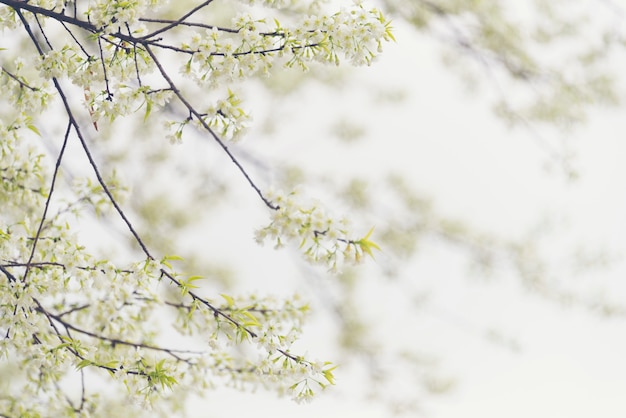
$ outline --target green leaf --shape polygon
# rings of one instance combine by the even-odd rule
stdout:
[[[359,246],[363,252],[367,254],[374,259],[373,251],[372,253],[372,248],[381,251],[381,248],[374,242],[368,239],[373,234],[374,227],[372,227],[366,235],[366,236],[359,240],[354,243]]]
[[[335,384],[335,380],[333,372],[338,366],[333,366],[333,367],[323,370],[322,373],[329,384],[333,385]]]
[[[225,294],[220,294],[224,299],[229,307],[235,306],[234,305],[234,299],[231,297]]]
[[[103,364],[102,366],[112,369],[116,369],[117,367],[118,362],[115,360],[113,360]]]
[[[41,134],[35,125],[31,124],[29,124],[28,123],[27,128],[36,134],[40,137],[41,137]]]
[[[80,370],[84,368],[96,364],[90,360],[86,359],[85,359],[81,361],[76,365],[76,370]]]
[[[170,261],[179,261],[183,260],[183,258],[179,256],[175,255],[167,255],[162,258],[161,263],[171,269],[172,267]]]
[[[191,276],[187,279],[187,283],[191,283],[191,282],[203,279],[203,277],[198,275],[193,275],[195,276]]]
[[[68,347],[72,345],[71,343],[62,343],[62,344],[55,346],[52,350],[52,351],[56,351],[61,349],[64,348]]]
[[[147,100],[146,105],[146,111],[144,115],[144,122],[146,122],[151,112],[152,108],[152,102],[151,100]]]
[[[180,280],[180,286],[183,297],[184,296],[188,293],[190,289],[194,289],[198,287],[198,286],[192,284],[192,282],[197,280],[202,279],[202,276],[192,276],[185,280]]]
[[[254,326],[262,327],[261,326],[261,325],[257,318],[250,312],[248,311],[243,311],[242,314],[250,320],[246,321],[245,321],[243,325],[247,327]]]

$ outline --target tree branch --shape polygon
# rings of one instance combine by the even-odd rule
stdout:
[[[191,105],[171,79],[158,59],[148,44],[143,44],[146,50],[159,70],[159,71],[179,100],[198,121],[224,151],[244,176],[250,185],[260,197],[267,207],[274,210],[278,210],[280,207],[274,204],[266,198],[259,188],[252,180],[247,172],[222,140],[209,126],[204,120],[199,112]]]
[[[26,10],[32,13],[46,16],[58,21],[72,24],[90,32],[95,33],[101,31],[96,26],[86,21],[81,20],[74,17],[68,16],[62,13],[55,12],[51,10],[36,6],[31,4],[26,1],[16,0],[0,0],[0,4],[4,4],[12,8],[17,11]]]

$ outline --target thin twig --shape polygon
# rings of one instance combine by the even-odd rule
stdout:
[[[202,116],[189,102],[181,92],[169,76],[160,62],[148,44],[143,44],[146,50],[159,70],[161,74],[179,100],[198,121],[202,126],[211,136],[229,157],[243,175],[250,185],[260,197],[267,207],[274,210],[278,210],[279,206],[275,205],[268,199],[264,195],[256,184],[252,180],[247,172],[219,136],[213,131],[202,117]]]
[[[146,39],[152,38],[157,35],[178,26],[185,20],[192,15],[201,9],[209,5],[214,0],[207,0],[202,3],[194,8],[177,20],[170,23],[164,27],[157,30],[141,38]]]
[[[61,164],[61,161],[65,151],[69,136],[71,127],[69,122],[65,134],[63,143],[56,162],[54,171],[51,182],[50,189],[48,194],[39,226],[34,239],[28,261],[27,260],[25,271],[21,281],[26,282],[28,274],[30,270],[30,264],[33,260],[38,240],[43,229],[47,214],[53,194],[55,185]]]
[[[240,32],[236,29],[222,27],[214,25],[207,24],[195,22],[179,22],[179,26],[196,27],[207,29],[216,29],[219,31],[231,33],[235,34]],[[179,21],[168,19],[162,19],[142,18],[137,19],[142,22],[151,23],[162,23],[169,24],[174,23]]]

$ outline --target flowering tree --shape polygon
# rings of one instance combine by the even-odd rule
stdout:
[[[415,389],[421,383],[430,394],[444,392],[452,383],[429,373],[420,355],[403,347],[381,347],[380,329],[371,318],[378,302],[356,298],[367,278],[352,266],[384,247],[383,273],[396,277],[399,264],[415,254],[420,242],[433,237],[466,251],[484,270],[499,263],[514,267],[525,286],[556,300],[576,300],[609,313],[623,313],[622,307],[586,298],[554,285],[532,242],[503,241],[441,216],[397,175],[375,184],[360,178],[338,177],[322,188],[335,192],[356,228],[297,188],[300,167],[276,167],[254,155],[252,144],[240,142],[251,123],[241,86],[255,77],[271,83],[282,67],[310,70],[306,78],[327,71],[323,64],[371,64],[384,42],[393,39],[386,15],[359,2],[340,9],[320,1],[206,2],[30,1],[0,0],[0,82],[2,86],[0,187],[0,416],[94,416],[171,414],[182,409],[188,395],[227,385],[240,389],[264,387],[303,402],[334,381],[335,362],[349,357],[367,365],[373,391],[397,410],[414,411]],[[583,117],[587,104],[614,100],[610,76],[604,73],[604,46],[621,42],[615,26],[598,34],[607,44],[579,44],[585,55],[550,63],[535,47],[581,38],[567,28],[578,27],[554,1],[548,7],[533,39],[500,1],[416,0],[385,0],[380,8],[445,41],[448,62],[474,62],[498,90],[496,111],[510,121],[545,121],[567,127]],[[187,244],[186,230],[200,227],[233,193],[232,188],[242,188],[269,220],[255,232],[256,242],[297,249],[308,263],[302,276],[319,278],[330,271],[333,281],[313,280],[335,321],[344,358],[339,352],[330,362],[307,356],[297,344],[309,306],[302,296],[287,298],[231,291],[228,281],[232,273],[196,244]],[[389,373],[403,373],[417,383],[405,399],[384,381]],[[239,255],[241,244],[227,230],[209,239]],[[407,281],[395,280],[384,287],[409,299]],[[343,137],[358,136],[363,130],[341,125]],[[380,213],[386,222],[372,222],[365,213]],[[493,341],[514,346],[514,342],[494,333]],[[229,211],[254,208],[230,201]],[[399,323],[415,321],[398,308]],[[276,120],[274,104],[268,100],[265,111]],[[204,145],[218,151],[210,161]],[[275,274],[276,266],[252,279]],[[257,135],[263,123],[257,123],[249,136]],[[180,162],[173,155],[189,149]]]
[[[92,150],[112,132],[111,127],[120,117],[140,113],[144,124],[164,126],[160,136],[179,144],[191,130],[216,143],[269,212],[270,222],[255,235],[259,242],[273,241],[277,247],[294,243],[308,260],[335,272],[379,248],[370,239],[372,231],[356,237],[345,220],[329,216],[319,204],[306,203],[295,193],[264,192],[227,144],[240,138],[250,119],[235,91],[237,81],[258,75],[270,76],[275,65],[306,69],[310,62],[370,64],[385,42],[392,39],[389,21],[377,10],[358,3],[334,12],[317,3],[290,9],[290,2],[264,1],[262,10],[243,2],[236,6],[240,13],[227,20],[210,0],[191,6],[184,3],[96,1],[72,2],[1,0],[0,24],[4,33],[0,52],[2,88],[0,226],[1,366],[11,382],[0,394],[0,416],[110,416],[119,405],[127,414],[142,415],[146,406],[159,402],[158,412],[166,416],[183,405],[187,394],[223,383],[241,387],[261,385],[292,394],[296,400],[308,400],[318,389],[334,383],[332,364],[303,356],[290,349],[299,334],[308,305],[299,299],[205,294],[197,286],[201,276],[177,272],[178,254],[156,253],[138,231],[130,214],[124,208],[124,181],[119,181]],[[79,216],[101,216],[108,222],[116,215],[135,244],[118,260],[102,258],[88,249],[94,240],[83,237],[77,225]],[[48,166],[45,151],[54,156],[54,167]]]

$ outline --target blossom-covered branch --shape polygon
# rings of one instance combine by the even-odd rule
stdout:
[[[138,215],[125,208],[118,180],[104,173],[115,170],[101,162],[94,139],[104,137],[103,131],[121,117],[142,111],[145,120],[161,122],[168,129],[161,137],[179,144],[188,128],[196,129],[219,145],[269,210],[276,233],[268,231],[268,236],[280,240],[279,234],[293,235],[279,220],[295,216],[311,225],[297,229],[308,258],[334,268],[353,250],[355,259],[377,247],[367,236],[359,240],[351,239],[349,231],[328,218],[323,225],[300,217],[307,209],[272,200],[226,144],[241,137],[251,119],[236,91],[237,81],[261,74],[270,75],[275,64],[305,68],[311,62],[338,64],[343,57],[355,65],[370,64],[380,51],[384,41],[393,40],[389,22],[379,10],[356,4],[335,13],[305,16],[284,26],[271,14],[288,5],[270,0],[265,3],[275,9],[260,19],[245,12],[233,18],[230,27],[199,22],[212,0],[202,2],[175,19],[168,13],[158,14],[166,6],[157,0],[72,2],[0,0],[0,27],[15,46],[1,49],[0,83],[7,110],[0,118],[0,202],[3,206],[0,223],[0,360],[20,365],[20,379],[0,399],[0,415],[19,416],[88,414],[105,415],[111,412],[99,408],[86,371],[103,372],[122,386],[112,384],[113,392],[146,406],[176,398],[173,408],[192,391],[218,382],[232,385],[267,386],[301,401],[310,399],[316,390],[334,383],[332,363],[311,359],[291,351],[309,307],[296,297],[280,301],[260,296],[238,297],[221,294],[218,302],[203,296],[197,285],[202,276],[182,274],[175,267],[178,256],[157,256],[132,220]],[[96,216],[106,212],[118,219],[136,246],[127,250],[127,257],[139,261],[123,262],[97,257],[88,250],[89,239],[77,236],[76,219],[91,209]],[[55,137],[53,129],[56,119],[66,124],[59,149],[54,151],[54,168],[49,172],[41,148],[55,149]],[[81,378],[79,399],[69,394],[64,381],[72,376]],[[88,171],[69,183],[64,170]],[[334,256],[322,255],[322,241],[329,243]],[[66,155],[77,144],[82,160]],[[144,414],[148,409],[136,408],[132,414]],[[169,119],[182,110],[183,119]],[[197,96],[198,87],[207,93]],[[40,118],[49,112],[54,118]]]

